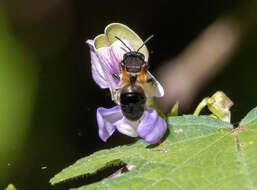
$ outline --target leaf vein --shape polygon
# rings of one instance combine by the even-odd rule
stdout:
[[[171,174],[175,172],[175,171],[183,166],[188,162],[194,158],[198,155],[205,151],[206,150],[210,147],[215,144],[222,139],[228,135],[230,134],[228,133],[224,135],[219,138],[212,143],[206,146],[199,151],[194,154],[186,159],[184,162],[177,167],[176,167],[172,170],[169,172]]]

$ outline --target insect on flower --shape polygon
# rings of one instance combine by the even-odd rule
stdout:
[[[148,51],[145,45],[153,36],[151,36],[143,42],[133,31],[123,24],[115,23],[108,25],[105,29],[105,34],[98,35],[94,40],[88,40],[87,42],[90,46],[93,80],[102,88],[109,88],[113,101],[118,105],[110,109],[102,108],[101,107],[97,109],[97,119],[99,130],[99,135],[102,140],[105,141],[111,136],[116,129],[122,133],[132,137],[140,136],[147,142],[153,144],[158,142],[164,134],[167,128],[166,122],[159,116],[155,110],[146,106],[146,99],[153,97],[160,97],[164,95],[164,91],[162,86],[148,70],[149,69],[148,58]]]
[[[122,112],[127,119],[133,121],[139,120],[142,116],[144,112],[146,101],[146,97],[152,97],[156,96],[158,97],[163,96],[164,92],[163,88],[157,80],[153,76],[148,70],[149,64],[144,60],[145,58],[143,54],[138,51],[154,36],[152,35],[144,41],[144,42],[136,51],[132,51],[119,37],[115,36],[121,42],[128,48],[129,52],[125,53],[122,60],[120,64],[120,71],[121,69],[120,77],[117,72],[113,74],[113,77],[120,81],[118,87],[114,92],[114,97],[116,101],[121,107]]]

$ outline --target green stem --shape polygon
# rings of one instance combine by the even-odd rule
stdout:
[[[203,99],[198,105],[193,114],[195,116],[199,116],[200,113],[203,108],[207,105],[209,97],[207,97]]]

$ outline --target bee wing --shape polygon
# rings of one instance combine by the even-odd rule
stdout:
[[[149,97],[162,97],[164,94],[164,90],[162,86],[156,79],[148,70],[147,73],[147,81],[150,81],[148,82],[147,82],[145,90],[146,92],[146,96]]]

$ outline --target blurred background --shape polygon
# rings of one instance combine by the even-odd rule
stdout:
[[[184,0],[142,1],[106,1],[36,0],[27,0],[23,1],[15,0],[5,0],[0,3],[0,178],[0,190],[12,182],[20,190],[68,189],[71,185],[75,187],[84,183],[83,178],[54,186],[47,183],[52,176],[78,159],[100,149],[127,143],[130,139],[117,133],[105,144],[98,138],[95,114],[97,106],[110,107],[114,105],[109,98],[108,91],[101,90],[92,79],[89,53],[89,49],[85,44],[85,40],[94,38],[98,34],[102,33],[106,25],[112,22],[120,22],[129,26],[144,39],[153,33],[156,37],[147,44],[150,53],[150,71],[154,73],[164,86],[166,93],[164,98],[157,100],[159,107],[166,113],[176,101],[180,102],[180,114],[192,113],[197,104],[206,96],[210,96],[218,90],[224,91],[234,102],[232,109],[232,122],[237,122],[251,109],[257,105],[256,73],[257,69],[257,5],[256,0],[242,1],[237,0],[189,1]]]

